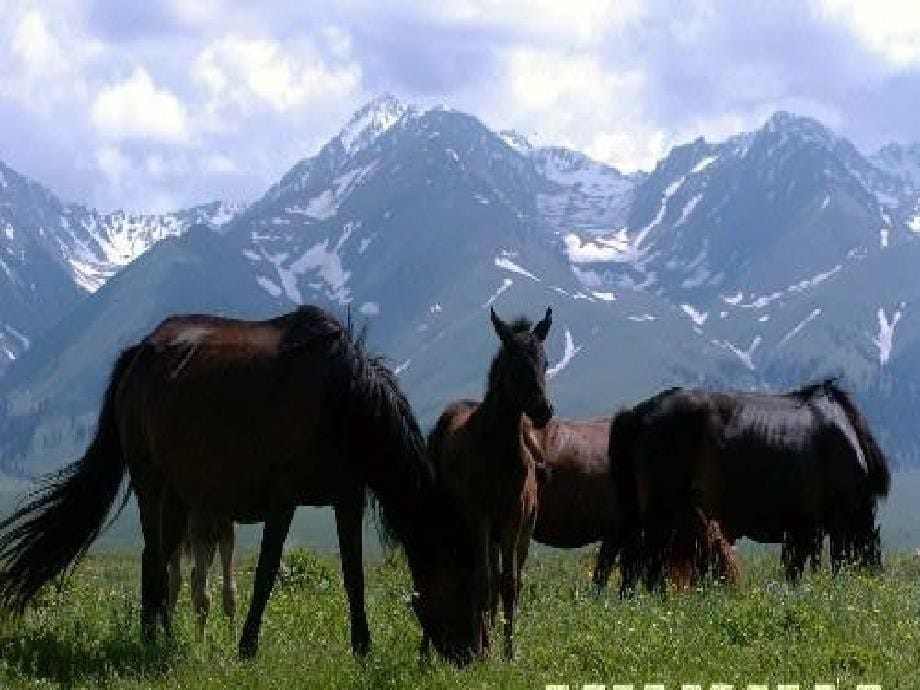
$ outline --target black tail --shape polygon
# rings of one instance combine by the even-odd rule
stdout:
[[[874,496],[883,497],[890,493],[891,475],[889,464],[885,455],[869,428],[868,421],[855,405],[848,393],[838,386],[836,380],[829,380],[824,383],[824,387],[830,397],[843,408],[856,435],[867,464],[870,491]]]
[[[46,477],[27,503],[0,523],[0,607],[15,612],[21,612],[44,585],[77,564],[102,530],[120,489],[126,469],[120,440],[115,407],[115,395],[119,381],[140,347],[135,346],[122,353],[115,364],[105,395],[95,437],[82,459]],[[124,507],[130,492],[126,492],[118,512]]]
[[[638,509],[632,451],[639,425],[639,416],[634,409],[626,409],[618,412],[614,417],[611,423],[608,450],[608,455],[610,466],[610,478],[613,482],[623,509],[627,515],[635,515]]]

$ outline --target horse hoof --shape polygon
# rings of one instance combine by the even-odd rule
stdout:
[[[370,640],[368,639],[352,640],[352,650],[354,655],[359,659],[364,659],[368,654],[370,650]]]
[[[238,656],[241,661],[248,661],[254,659],[258,650],[258,641],[254,639],[250,640],[251,639],[242,638],[239,644]]]

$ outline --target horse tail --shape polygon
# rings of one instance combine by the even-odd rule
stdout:
[[[639,414],[633,409],[625,409],[618,412],[611,422],[608,447],[608,455],[610,466],[610,478],[626,515],[636,515],[638,508],[638,501],[633,453],[633,449],[639,429]]]
[[[870,431],[868,421],[856,406],[850,395],[839,386],[835,380],[830,380],[825,383],[825,388],[830,396],[844,411],[855,433],[866,461],[870,490],[873,496],[880,497],[887,497],[890,491],[891,479],[891,472],[887,458],[874,436]]]
[[[666,398],[680,391],[679,387],[671,387],[641,402],[634,407],[620,410],[614,417],[611,423],[608,450],[608,456],[610,464],[610,479],[615,483],[615,488],[625,510],[635,511],[627,515],[638,515],[638,497],[636,481],[636,471],[634,454],[635,444],[641,429],[641,422],[650,413]]]
[[[45,477],[28,502],[0,523],[0,607],[16,613],[21,612],[45,584],[75,566],[104,528],[106,519],[117,497],[126,472],[126,466],[119,432],[115,399],[118,386],[141,346],[137,345],[126,350],[117,359],[104,397],[95,436],[81,459]],[[115,517],[124,507],[131,492],[128,488]]]

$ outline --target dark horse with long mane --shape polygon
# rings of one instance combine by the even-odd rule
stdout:
[[[200,315],[171,317],[117,359],[103,402],[96,435],[82,459],[51,476],[26,505],[0,524],[0,605],[20,612],[45,584],[76,564],[99,534],[127,474],[138,503],[143,534],[141,622],[145,640],[154,636],[158,622],[168,629],[167,561],[179,546],[190,509],[240,522],[265,522],[252,599],[238,648],[242,657],[255,655],[263,613],[278,571],[283,545],[297,505],[332,505],[335,511],[344,580],[350,608],[352,648],[363,655],[371,643],[364,603],[361,526],[367,487],[376,500],[385,529],[404,548],[417,593],[412,603],[423,628],[439,650],[450,655],[465,653],[475,642],[475,625],[462,631],[449,604],[456,603],[451,558],[464,536],[459,520],[452,521],[448,497],[438,491],[417,422],[391,371],[377,358],[365,354],[362,337],[319,308],[307,306],[269,321],[250,322]]]
[[[473,542],[473,561],[470,576],[474,606],[480,618],[481,638],[479,652],[484,653],[489,647],[489,628],[497,613],[497,597],[500,592],[505,618],[504,628],[505,656],[512,657],[513,624],[523,568],[537,512],[536,472],[534,459],[522,438],[522,427],[526,414],[538,429],[550,422],[553,412],[545,391],[546,359],[543,346],[551,324],[551,311],[548,307],[544,319],[534,326],[524,317],[506,325],[492,310],[490,318],[501,345],[490,366],[487,390],[483,402],[461,401],[449,405],[439,418],[428,439],[428,451],[440,475],[465,517]]]
[[[613,569],[620,546],[623,518],[618,495],[610,478],[610,456],[608,451],[611,418],[576,420],[554,418],[542,429],[535,429],[529,419],[524,420],[524,439],[538,463],[538,513],[533,535],[535,541],[552,547],[566,549],[579,548],[601,541],[592,579],[597,588],[605,586]]]
[[[733,562],[729,545],[743,535],[757,541],[783,543],[787,578],[795,581],[824,533],[829,534],[834,568],[849,558],[866,567],[881,567],[879,536],[875,522],[878,499],[887,495],[891,484],[888,463],[861,413],[835,380],[826,380],[786,394],[730,393],[675,389],[663,392],[616,416],[611,431],[612,475],[627,514],[633,516],[624,587],[631,588],[643,568],[650,586],[661,585],[663,562],[694,559],[697,574],[709,561],[713,547],[724,574],[732,575]]]

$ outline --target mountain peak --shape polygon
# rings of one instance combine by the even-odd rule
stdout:
[[[768,119],[763,128],[764,132],[786,134],[795,136],[804,141],[832,147],[837,143],[838,139],[827,127],[817,120],[811,117],[797,115],[788,111],[781,110],[776,112]]]
[[[417,108],[402,102],[392,94],[384,94],[373,99],[355,113],[339,134],[339,138],[346,153],[351,156],[365,147],[400,121],[407,113],[414,112]]]

